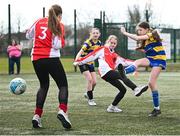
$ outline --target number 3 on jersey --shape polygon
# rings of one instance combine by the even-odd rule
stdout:
[[[42,29],[41,35],[37,36],[42,40],[46,38],[46,35],[47,27],[40,27],[41,31]]]

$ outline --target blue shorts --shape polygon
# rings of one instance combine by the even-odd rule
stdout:
[[[150,62],[150,67],[161,67],[163,71],[164,70],[166,69],[166,61],[164,60],[155,60],[151,58],[147,58]]]
[[[88,65],[90,64],[85,64],[83,65],[79,65],[79,68],[82,74],[85,70],[86,71],[95,72],[95,69],[93,64]]]

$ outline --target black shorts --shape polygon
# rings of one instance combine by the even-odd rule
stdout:
[[[85,70],[86,71],[95,72],[95,69],[93,64],[89,65],[87,64],[83,64],[85,65],[79,65],[79,68],[82,74]]]

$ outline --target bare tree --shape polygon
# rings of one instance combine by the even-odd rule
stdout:
[[[77,32],[78,45],[81,46],[86,39],[89,38],[89,32],[90,28],[93,28],[88,24],[83,23],[79,24],[79,26]]]
[[[151,0],[150,0],[146,3],[143,15],[141,14],[140,9],[138,5],[134,5],[132,9],[128,6],[128,10],[129,20],[130,23],[135,25],[141,21],[143,20],[149,22],[150,22],[150,20],[153,14]]]
[[[136,24],[140,22],[141,20],[141,16],[140,12],[139,7],[138,5],[134,5],[132,10],[128,5],[129,22],[132,24]]]
[[[4,35],[4,31],[3,22],[1,22],[0,31],[0,39],[2,39]]]
[[[74,37],[73,36],[73,29],[71,25],[65,25],[65,33],[66,45],[67,45],[71,46],[72,44],[72,42],[71,42]]]
[[[21,17],[19,17],[21,16],[17,17],[17,24],[18,32],[17,30],[18,36],[18,41],[20,44],[21,38],[20,32],[21,24]]]
[[[150,0],[146,3],[145,8],[145,12],[144,17],[147,22],[150,22],[150,20],[152,16],[153,13],[152,8],[151,0]]]

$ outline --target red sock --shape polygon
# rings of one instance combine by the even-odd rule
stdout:
[[[35,112],[34,110],[34,114],[38,114],[41,118],[42,112],[43,114],[43,109],[39,108],[36,107]]]
[[[62,109],[66,114],[67,110],[67,104],[59,104],[59,108]]]

